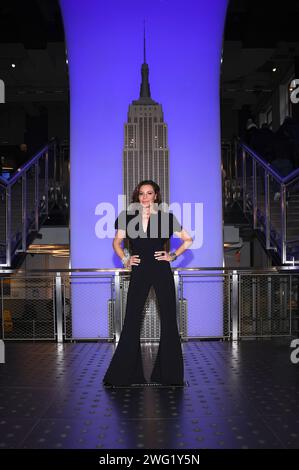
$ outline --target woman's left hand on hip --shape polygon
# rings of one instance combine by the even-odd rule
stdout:
[[[154,254],[156,260],[161,261],[168,261],[168,262],[172,261],[172,258],[167,251],[156,251]]]

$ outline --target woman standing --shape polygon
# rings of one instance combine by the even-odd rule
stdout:
[[[139,183],[133,193],[132,202],[138,205],[139,211],[138,215],[133,211],[123,211],[115,221],[116,234],[112,244],[116,253],[121,259],[125,267],[131,267],[131,275],[127,298],[126,314],[119,342],[103,381],[106,386],[126,385],[147,383],[144,376],[142,362],[140,339],[140,333],[143,309],[151,286],[153,286],[158,300],[160,314],[161,330],[159,347],[154,367],[151,376],[150,381],[167,385],[184,385],[183,359],[176,317],[176,302],[174,281],[170,263],[191,246],[193,240],[180,224],[173,214],[158,209],[161,199],[159,186],[151,180],[144,180]],[[164,244],[174,233],[184,241],[175,252],[169,253],[164,249]],[[131,255],[126,257],[121,245],[125,238],[129,239],[131,247]]]

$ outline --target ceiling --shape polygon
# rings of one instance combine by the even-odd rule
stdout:
[[[254,107],[256,103],[270,95],[293,62],[295,56],[299,56],[299,0],[286,1],[246,0],[230,0],[227,13],[223,47],[223,60],[221,68],[221,101],[236,109],[241,109],[245,104]],[[68,92],[67,68],[65,61],[64,33],[58,0],[1,0],[0,7],[0,76],[5,80],[10,101],[67,100]],[[12,63],[16,64],[15,69],[10,68]],[[273,67],[277,67],[277,72],[272,72]]]
[[[0,7],[0,43],[22,43],[26,49],[45,49],[48,42],[64,42],[64,33],[58,0],[1,0]]]
[[[299,10],[299,0],[293,0],[289,1],[283,0],[230,0],[229,3],[227,13],[225,35],[225,40],[232,41],[241,41],[244,48],[275,48],[277,43],[281,41],[294,42],[298,42]]]
[[[249,106],[253,111],[258,103],[267,101],[275,89],[285,78],[294,63],[294,58],[299,56],[299,0],[289,2],[278,0],[272,2],[263,0],[231,0],[228,7],[223,48],[223,59],[221,71],[221,82],[222,104],[228,104],[234,109],[241,109],[245,106]]]
[[[284,41],[289,42],[297,42],[299,25],[299,0],[277,0],[273,1],[267,0],[229,0],[226,22],[225,35],[225,41],[241,41],[244,48],[275,48],[278,42]],[[25,48],[45,48],[46,42],[59,42],[65,39],[58,0],[1,0],[0,7],[0,43],[23,43]]]
[[[54,102],[68,102],[68,81],[63,26],[60,14],[60,9],[57,0],[1,0],[0,7],[0,76],[6,83],[6,102],[13,106],[16,103],[22,103],[27,113],[33,115],[37,112],[39,104]]]

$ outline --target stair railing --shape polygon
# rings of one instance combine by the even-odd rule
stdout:
[[[266,245],[267,250],[276,250],[280,256],[282,264],[299,264],[299,169],[294,170],[288,175],[283,177],[276,171],[272,165],[262,158],[254,151],[241,141],[237,139],[235,147],[235,158],[230,160],[234,167],[230,172],[234,177],[235,183],[240,189],[243,211],[252,215],[253,228],[258,229],[264,232]]]
[[[27,247],[28,241],[33,232],[37,232],[43,222],[48,216],[50,210],[64,194],[63,189],[63,175],[62,168],[64,163],[61,159],[57,140],[53,139],[26,163],[25,163],[7,180],[0,176],[0,266],[6,267],[10,267],[14,256],[19,252],[25,252]]]

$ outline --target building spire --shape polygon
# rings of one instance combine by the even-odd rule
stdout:
[[[144,45],[144,61],[141,68],[141,73],[142,79],[140,89],[140,95],[139,99],[151,99],[150,89],[149,78],[149,68],[147,63],[146,62],[146,46],[145,25],[145,19],[144,21]]]
[[[149,80],[149,68],[147,63],[146,62],[146,38],[145,25],[145,21],[144,19],[143,38],[143,62],[141,68],[141,76],[140,95],[138,100],[134,100],[133,103],[135,105],[156,105],[159,104],[155,102],[151,97],[150,87]]]
[[[146,43],[145,28],[145,19],[144,21],[144,64],[146,64]]]

